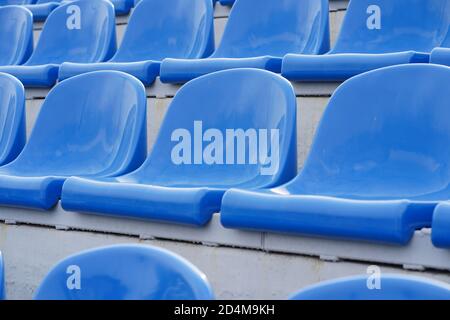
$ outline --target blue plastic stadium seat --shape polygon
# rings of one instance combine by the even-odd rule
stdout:
[[[3,165],[15,159],[22,150],[26,140],[25,104],[25,95],[23,85],[15,78],[7,74],[0,73],[0,165]]]
[[[109,62],[90,64],[64,63],[60,69],[59,76],[60,80],[79,74],[96,70],[116,70],[126,72],[138,78],[146,85],[151,85],[159,74],[161,60],[167,57],[192,59],[204,57],[210,55],[214,48],[213,15],[213,9],[211,0],[157,0],[155,1],[143,1],[137,5],[131,17],[121,46],[115,55]]]
[[[332,97],[320,123],[309,156],[301,173],[292,181],[282,186],[269,190],[229,190],[223,198],[221,216],[224,227],[322,236],[349,239],[357,239],[406,245],[417,228],[430,227],[434,208],[439,201],[448,199],[450,178],[450,173],[447,169],[450,164],[450,111],[446,97],[450,89],[450,68],[431,64],[415,64],[382,68],[352,78],[339,87]]]
[[[35,299],[40,300],[211,300],[215,298],[205,275],[185,259],[166,250],[144,245],[117,245],[94,249],[75,254],[61,261],[49,272],[36,291]]]
[[[160,78],[162,82],[171,83],[182,83],[202,75],[221,70],[237,68],[253,68],[264,69],[280,73],[282,57],[288,53],[318,54],[326,52],[329,48],[328,0],[247,0],[236,2],[232,10],[221,42],[218,48],[210,58],[198,60],[166,59],[162,62]]]
[[[0,168],[0,204],[4,205],[42,209],[48,209],[55,205],[59,198],[63,182],[69,176],[78,176],[103,177],[120,175],[132,171],[142,163],[146,155],[146,99],[144,87],[138,80],[127,74],[114,71],[101,71],[83,75],[61,82],[50,91],[42,107],[28,142],[16,160]]]
[[[435,48],[432,52],[430,60],[430,63],[439,64],[450,66],[450,49],[448,48]]]
[[[379,279],[373,279],[368,276],[356,276],[327,281],[311,286],[300,291],[291,297],[292,300],[450,300],[450,285],[445,283],[421,277],[397,275],[393,274],[382,274]]]
[[[35,50],[28,61],[23,66],[0,66],[0,71],[14,75],[26,86],[35,87],[49,87],[55,84],[58,76],[59,65],[64,62],[77,62],[88,63],[104,61],[111,58],[116,49],[114,8],[111,3],[103,0],[82,0],[62,5],[53,11],[48,18],[44,26]]]
[[[0,300],[4,300],[6,296],[5,292],[5,288],[4,271],[4,266],[3,259],[1,251],[0,252]]]
[[[435,246],[441,248],[450,248],[450,202],[443,202],[438,205],[435,209],[433,216],[432,229],[432,241]]]
[[[322,56],[313,56],[289,54],[283,59],[282,72],[283,76],[291,80],[304,81],[342,81],[358,74],[386,66],[410,63],[428,63],[430,52],[435,48],[450,40],[448,30],[450,26],[450,0],[431,0],[427,1],[419,0],[352,0],[349,5],[337,43],[329,53]]]
[[[31,55],[33,48],[33,21],[31,13],[27,10],[18,6],[7,6],[5,7],[0,7],[0,66],[17,65],[24,63]]]
[[[239,187],[258,188],[276,186],[292,178],[296,173],[296,104],[295,95],[289,82],[278,75],[266,71],[253,69],[240,69],[219,72],[193,80],[179,90],[168,110],[152,152],[143,165],[134,172],[120,177],[104,179],[92,179],[73,177],[67,180],[63,188],[61,203],[65,210],[148,219],[201,226],[206,224],[220,208],[222,195],[228,188]],[[245,142],[252,137],[252,142],[258,142],[261,147],[259,156],[255,151],[256,145]]]

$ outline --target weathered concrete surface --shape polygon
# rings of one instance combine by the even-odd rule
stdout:
[[[346,262],[327,262],[314,258],[296,255],[270,254],[259,251],[220,247],[212,247],[196,244],[171,241],[162,241],[156,240],[144,241],[134,238],[97,233],[70,231],[60,231],[53,229],[20,225],[10,225],[0,224],[0,249],[3,253],[5,261],[7,294],[9,299],[30,299],[38,285],[50,268],[59,260],[69,255],[89,248],[122,243],[142,243],[168,249],[186,258],[204,272],[210,280],[218,299],[284,299],[302,287],[321,281],[349,275],[364,274],[369,264]],[[411,274],[432,278],[450,283],[450,273],[413,272],[381,265],[381,272]]]

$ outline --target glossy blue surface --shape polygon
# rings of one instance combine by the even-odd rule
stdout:
[[[113,3],[115,10],[116,14],[119,15],[125,15],[129,13],[131,9],[134,5],[134,0],[108,0],[111,1]]]
[[[283,59],[282,75],[290,80],[307,81],[341,81],[364,72],[387,66],[409,63],[427,63],[429,59],[429,53],[436,47],[443,46],[450,41],[450,0],[395,0],[351,0],[336,45],[328,54],[322,56],[288,55]]]
[[[18,65],[24,63],[31,55],[33,48],[33,21],[31,13],[27,10],[18,6],[9,6],[5,7],[0,7],[0,66],[13,65]]]
[[[63,0],[39,0],[35,2],[37,3],[25,5],[25,7],[32,12],[34,21],[45,21],[50,13],[59,6],[62,1]]]
[[[430,226],[435,205],[449,196],[450,171],[446,168],[450,166],[450,111],[446,97],[450,89],[450,68],[431,64],[416,64],[383,68],[357,76],[347,81],[335,91],[321,120],[310,153],[302,171],[294,180],[280,187],[265,191],[231,190],[226,193],[222,201],[221,220],[225,227],[281,232],[402,244],[406,244],[412,236],[415,229]]]
[[[448,48],[437,48],[432,51],[432,52],[430,60],[430,63],[439,64],[450,66],[450,49]]]
[[[391,274],[382,274],[379,280],[380,285],[379,289],[373,288],[375,281],[367,276],[356,276],[323,282],[309,287],[302,290],[291,297],[292,300],[450,300],[450,287],[448,284],[421,277],[407,276]]]
[[[146,155],[146,97],[143,85],[136,79],[126,74],[113,71],[100,71],[75,77],[60,83],[49,92],[39,114],[28,142],[16,160],[0,168],[0,204],[11,206],[28,207],[40,209],[49,209],[58,201],[63,183],[66,178],[74,175],[81,176],[102,177],[119,175],[132,171],[142,163]]]
[[[193,265],[183,258],[166,250],[144,245],[117,245],[89,250],[71,256],[58,263],[48,274],[39,286],[35,295],[35,299],[40,300],[210,300],[215,298],[205,275]]]
[[[13,5],[20,5],[31,4],[36,2],[36,0],[0,0],[0,6]]]
[[[23,86],[18,80],[11,76],[6,74],[0,73],[0,165],[3,165],[15,159],[22,150],[26,140],[25,102],[25,94]]]
[[[210,55],[214,47],[213,9],[211,0],[156,0],[154,1],[143,1],[137,5],[130,19],[122,44],[113,58],[107,63],[86,64],[64,63],[61,67],[59,73],[59,79],[66,79],[75,75],[96,70],[114,70],[126,72],[138,78],[146,85],[151,85],[159,74],[161,60],[168,57],[175,58],[197,59]]]
[[[55,9],[62,3],[72,2],[70,0],[39,0],[32,4],[26,5],[26,8],[30,10],[33,14],[34,21],[45,21],[49,14]],[[134,5],[134,0],[106,0],[111,2],[114,6],[115,11],[117,15],[125,15],[129,13],[131,9]]]
[[[258,188],[276,186],[292,178],[296,173],[296,101],[292,86],[288,81],[277,75],[266,71],[253,69],[240,69],[219,72],[198,78],[183,86],[177,93],[168,110],[151,154],[143,165],[134,172],[120,177],[104,179],[92,179],[72,177],[65,182],[63,189],[61,203],[65,210],[96,213],[204,226],[219,209],[222,196],[227,189],[234,187]],[[200,161],[191,158],[191,163],[177,163],[173,161],[172,153],[180,140],[172,138],[177,129],[184,130],[197,141],[199,136],[194,128],[194,121],[202,121],[203,134],[208,129],[214,129],[225,136],[226,129],[268,129],[279,129],[279,161],[272,174],[262,174],[269,166],[258,161],[252,165],[249,160],[241,164],[225,162],[224,158],[226,151],[222,153],[223,164],[217,163],[208,164],[201,159],[206,150],[199,154]],[[250,155],[249,142],[242,148],[238,148],[239,143],[227,144],[223,139],[223,145],[229,145],[226,149],[235,159],[239,152]],[[199,142],[193,142],[186,151],[195,157],[199,156],[194,146],[199,146]],[[204,149],[214,137],[201,143]],[[275,149],[265,136],[270,152]],[[217,155],[223,149],[217,147]]]
[[[0,71],[14,75],[26,86],[48,87],[54,85],[58,76],[59,65],[64,62],[75,62],[88,63],[104,61],[112,57],[116,48],[115,21],[114,8],[110,2],[101,0],[82,0],[61,5],[51,13],[45,23],[37,45],[29,60],[23,66],[12,66],[0,67]],[[72,28],[77,16],[76,5],[80,10],[80,29]]]
[[[61,4],[62,0],[37,0],[36,3],[25,5],[26,8],[32,12],[34,21],[45,21],[51,12],[54,10]]]
[[[0,300],[5,300],[6,296],[5,292],[5,288],[4,271],[4,266],[3,259],[1,251],[0,252]]]
[[[435,209],[433,216],[432,229],[432,235],[431,235],[434,246],[441,248],[450,248],[450,202],[443,202],[438,205]]]
[[[237,0],[220,0],[219,2],[223,5],[225,5],[232,6],[235,2]]]
[[[277,72],[281,72],[281,61],[283,56],[288,53],[318,54],[326,52],[329,48],[328,0],[247,0],[236,2],[230,14],[220,45],[210,58],[199,60],[165,59],[161,66],[161,81],[169,83],[182,83],[202,75],[221,70],[237,68],[257,68]]]
[[[137,6],[138,3],[142,1],[143,0],[134,0],[134,6]],[[215,3],[219,0],[212,0],[213,5],[215,5]]]

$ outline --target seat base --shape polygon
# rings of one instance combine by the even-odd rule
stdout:
[[[33,15],[33,20],[36,21],[45,21],[51,12],[55,9],[61,4],[57,2],[47,2],[49,3],[44,3],[28,5],[24,6],[31,11]]]
[[[115,0],[111,2],[113,2],[116,15],[126,15],[129,13],[131,9],[134,5],[134,0]]]
[[[320,56],[310,55],[289,54],[284,57],[282,65],[282,75],[289,80],[300,81],[343,81],[362,73],[389,66],[412,63],[429,63],[429,54],[408,51],[404,52],[381,54],[328,54]]]
[[[432,229],[432,241],[434,245],[439,248],[450,248],[450,202],[443,202],[438,205],[435,209],[433,216]]]
[[[55,64],[49,64],[45,65],[41,65],[31,66],[26,65],[14,66],[0,66],[0,72],[8,73],[14,76],[21,81],[24,86],[29,87],[50,87],[54,85],[57,81],[59,65]]]
[[[226,228],[246,229],[270,232],[276,232],[337,238],[353,240],[361,240],[404,245],[409,242],[415,230],[424,227],[430,226],[433,209],[436,204],[431,202],[416,203],[406,200],[354,200],[320,196],[298,195],[280,195],[270,191],[258,192],[239,190],[230,190],[223,196],[221,212],[221,222]]]
[[[184,83],[200,76],[219,71],[231,69],[244,68],[253,68],[266,70],[278,73],[281,73],[281,58],[269,56],[260,56],[262,57],[242,58],[218,58],[196,59],[164,59],[161,65],[160,78],[162,83]]]
[[[52,177],[48,176],[40,177],[27,177],[7,175],[0,175],[0,204],[9,206],[18,207],[31,208],[43,210],[47,210],[55,206],[59,199],[64,181],[64,177]]]
[[[58,77],[60,81],[64,80],[71,77],[85,73],[96,71],[121,71],[134,76],[144,83],[144,85],[149,86],[153,83],[159,74],[160,68],[160,61],[149,61],[122,63],[115,62],[95,63],[88,64],[78,63],[63,63],[60,68]]]
[[[450,66],[450,48],[437,48],[432,51],[430,59],[430,63],[436,64],[440,64]]]
[[[64,185],[61,200],[61,204],[64,210],[126,217],[184,224],[202,226],[210,221],[214,213],[219,211],[221,200],[224,190],[205,188],[177,188],[129,183],[123,183],[113,179],[94,180],[73,177],[68,179]]]

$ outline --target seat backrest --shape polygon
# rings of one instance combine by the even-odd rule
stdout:
[[[24,63],[29,57],[33,49],[33,18],[31,12],[23,7],[15,6],[9,6],[5,7],[0,7],[0,66],[13,65],[18,65]]]
[[[0,252],[0,300],[4,300],[5,298],[5,289],[4,272],[4,266],[3,259],[1,251]]]
[[[377,278],[373,275],[348,277],[321,283],[302,290],[290,298],[294,300],[450,300],[450,286],[444,283],[420,277],[384,274]]]
[[[25,143],[26,137],[25,110],[25,94],[23,85],[15,78],[7,74],[0,73],[0,165],[3,165],[15,159],[22,150]]]
[[[136,179],[145,182],[169,186],[207,186],[221,188],[228,188],[232,186],[252,187],[263,186],[271,186],[290,179],[296,173],[296,100],[291,84],[280,76],[266,71],[253,69],[239,69],[223,71],[197,78],[184,86],[178,91],[167,112],[152,152],[143,166],[134,173]]]
[[[119,62],[146,60],[155,60],[160,61],[165,58],[200,58],[211,55],[214,47],[213,9],[211,0],[166,0],[164,1],[143,1],[137,5],[130,18],[122,44],[112,60]]]
[[[115,24],[115,18],[114,7],[110,2],[102,0],[79,0],[81,1],[70,2],[62,5],[57,8],[50,14],[45,23],[37,45],[27,65],[56,64],[60,64],[64,62],[78,62],[85,63],[100,62],[110,58],[115,52],[116,47]]]
[[[261,56],[267,55],[281,57],[289,53],[317,54],[326,52],[329,48],[329,18],[328,0],[237,0],[232,9],[220,44],[213,57],[238,58]]]
[[[429,199],[431,190],[444,193],[450,182],[450,110],[447,99],[447,94],[450,90],[450,68],[431,64],[413,64],[383,68],[357,76],[345,82],[335,91],[319,124],[309,156],[300,175],[287,186],[294,191],[316,194],[317,192],[354,198],[370,198],[381,190],[394,199],[400,197]]]
[[[205,275],[194,266],[184,259],[166,250],[144,245],[119,245],[94,249],[76,254],[65,259],[57,264],[48,274],[39,286],[35,295],[35,299],[53,300],[181,300],[214,299],[213,294]]]
[[[383,53],[407,51],[430,52],[433,48],[441,46],[449,35],[450,19],[450,0],[372,0],[351,0],[337,41],[331,53]]]
[[[124,73],[113,71],[100,71],[85,74],[63,81],[54,87],[47,96],[42,106],[28,142],[17,159],[3,168],[10,171],[32,176],[45,175],[67,176],[72,175],[88,175],[105,176],[122,174],[138,167],[146,157],[146,99],[144,86],[136,79]]]

